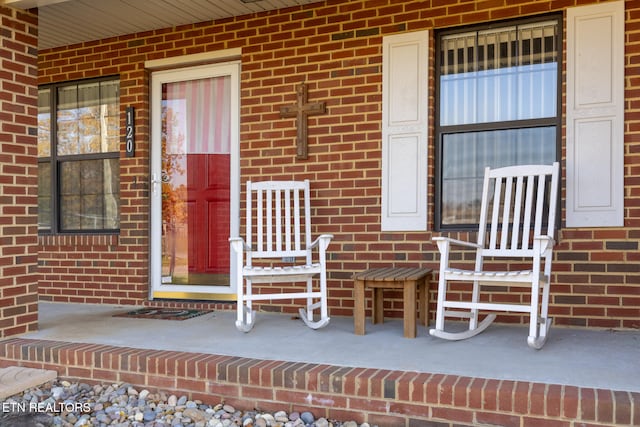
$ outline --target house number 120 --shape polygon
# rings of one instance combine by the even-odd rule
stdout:
[[[126,157],[135,157],[135,138],[134,115],[134,107],[126,107],[125,139],[126,147]]]

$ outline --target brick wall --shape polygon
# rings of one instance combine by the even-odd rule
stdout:
[[[37,16],[5,7],[0,6],[0,18],[2,22],[0,33],[0,59],[2,63],[0,70],[0,101],[2,105],[0,116],[0,338],[37,329],[37,323],[37,191],[36,139],[37,93]]]
[[[149,130],[148,75],[144,69],[144,61],[232,48],[242,48],[241,101],[241,181],[271,178],[311,179],[316,233],[330,232],[336,237],[330,246],[329,279],[330,311],[332,315],[352,315],[352,272],[369,267],[395,265],[438,266],[436,248],[430,241],[432,233],[385,233],[380,230],[381,168],[381,44],[383,35],[426,29],[436,29],[564,10],[585,1],[521,1],[517,2],[444,0],[431,2],[411,1],[330,1],[307,6],[130,35],[44,51],[39,54],[39,84],[114,74],[121,75],[122,104],[137,107],[136,158],[121,157],[122,230],[119,236],[99,237],[42,237],[40,250],[41,298],[56,301],[142,303],[147,293],[148,232]],[[626,1],[625,228],[567,229],[561,227],[553,278],[551,312],[557,324],[596,327],[640,327],[640,178],[640,71],[640,7],[636,2]],[[279,106],[295,102],[295,83],[307,82],[310,101],[326,101],[328,114],[309,117],[309,160],[296,160],[294,119],[280,119]],[[432,131],[429,146],[429,218],[433,218],[434,141]],[[387,301],[387,315],[401,316],[400,295]],[[271,304],[271,310],[293,311],[293,306]],[[502,321],[521,322],[519,315]],[[453,233],[452,237],[465,238],[464,233]]]

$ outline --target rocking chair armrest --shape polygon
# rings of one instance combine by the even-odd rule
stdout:
[[[534,241],[539,241],[540,247],[540,253],[542,254],[546,252],[551,249],[555,244],[555,240],[551,237],[544,235],[540,236],[536,236],[534,237]]]
[[[481,249],[483,247],[477,243],[471,242],[463,241],[446,237],[440,236],[438,237],[433,237],[432,239],[438,246],[438,248],[442,253],[441,246],[445,244],[461,246],[466,247],[477,249]]]
[[[323,249],[326,249],[330,242],[333,237],[333,235],[329,234],[322,234],[315,239],[308,248],[308,249],[312,249],[316,247],[318,247],[321,242],[323,243]]]
[[[251,252],[253,250],[250,246],[246,244],[243,238],[239,237],[230,237],[229,240],[232,249],[237,253],[247,252]]]

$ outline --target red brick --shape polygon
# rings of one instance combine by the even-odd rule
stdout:
[[[631,408],[633,415],[632,425],[640,425],[640,393],[630,393],[631,403]]]
[[[131,372],[124,371],[120,373],[119,377],[119,381],[132,384],[145,384],[146,382],[146,376],[142,374],[139,374]]]
[[[596,392],[597,403],[596,404],[597,417],[597,421],[601,423],[612,423],[614,419],[614,405],[613,394],[611,391],[598,389]]]
[[[544,397],[545,399],[546,415],[550,417],[558,417],[562,415],[562,410],[563,394],[562,396],[563,387],[559,385],[552,384],[547,386],[547,391]]]
[[[412,389],[411,396],[409,400],[415,402],[426,402],[426,385],[430,382],[431,374],[425,373],[419,373],[415,378],[412,383]]]
[[[514,412],[521,414],[529,414],[530,403],[531,404],[529,391],[531,386],[531,384],[527,382],[516,382],[515,386],[514,397]]]
[[[615,416],[614,423],[620,425],[626,425],[631,424],[632,412],[631,397],[629,392],[616,391],[614,394]]]
[[[478,424],[489,425],[493,425],[507,427],[520,427],[521,419],[519,416],[514,415],[491,412],[476,412],[476,421]]]
[[[412,384],[412,380],[417,377],[418,374],[413,372],[404,372],[400,377],[397,382],[397,393],[396,400],[405,401],[410,401],[411,389]],[[345,394],[352,393],[353,389],[348,390],[345,383],[345,388],[344,390]]]
[[[94,368],[93,373],[91,378],[98,381],[105,382],[112,382],[114,383],[118,381],[118,375],[116,371],[108,370],[103,370],[95,369]]]
[[[442,388],[441,393],[441,403],[447,404],[452,402],[456,406],[467,406],[467,399],[468,385],[471,379],[464,377],[457,377],[449,376],[449,378],[441,383]],[[451,395],[451,400],[449,403],[449,392]]]
[[[345,394],[355,394],[358,386],[358,377],[366,368],[355,368],[349,372],[344,378],[343,383],[343,389]]]
[[[87,379],[92,378],[92,371],[90,368],[86,368],[74,367],[70,366],[66,368],[66,377]]]
[[[494,411],[498,409],[498,392],[500,385],[500,380],[486,380],[483,390],[483,409],[491,411]]]
[[[385,415],[378,414],[372,413],[367,417],[368,421],[371,425],[388,426],[397,426],[406,424],[405,418],[401,416]]]
[[[260,400],[274,400],[274,390],[270,388],[259,387],[245,386],[241,386],[241,393],[242,397],[255,399]]]
[[[237,385],[231,384],[223,384],[209,381],[209,390],[212,394],[220,396],[223,398],[230,396],[239,396],[240,394],[241,387]]]
[[[516,383],[512,381],[502,381],[499,386],[497,398],[498,402],[498,410],[509,412],[513,411],[514,403],[514,390]]]
[[[208,391],[207,389],[208,381],[200,379],[196,379],[176,378],[176,388],[183,390],[187,390],[197,392],[204,392]]]
[[[587,421],[596,421],[596,414],[597,406],[596,393],[594,389],[586,388],[581,388],[579,392],[580,394],[580,408],[579,419]]]
[[[447,408],[436,406],[432,408],[432,414],[433,418],[461,423],[467,423],[469,424],[473,422],[474,415],[472,411],[461,409]]]
[[[402,403],[392,402],[389,405],[389,412],[396,414],[401,414],[404,416],[410,416],[425,417],[429,416],[429,411],[430,407],[428,405],[424,404]]]
[[[573,424],[569,421],[561,420],[552,420],[541,418],[524,417],[521,426],[524,427],[569,427]]]
[[[155,375],[148,375],[146,385],[150,387],[157,388],[155,389],[162,390],[170,391],[176,389],[176,378],[172,377],[159,376]]]
[[[371,413],[375,412],[382,413],[386,412],[387,405],[387,401],[380,399],[370,399],[354,397],[348,400],[348,409],[356,411],[362,411],[366,413]]]
[[[426,403],[434,404],[438,404],[440,400],[440,383],[446,379],[446,376],[441,374],[435,374],[431,376],[426,384]]]

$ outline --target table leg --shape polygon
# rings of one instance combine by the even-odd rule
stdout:
[[[429,282],[425,279],[421,279],[419,285],[419,323],[427,327],[429,322],[428,305],[428,296]]]
[[[407,338],[415,338],[416,336],[416,281],[405,281],[404,288],[403,302],[404,320],[404,336]]]
[[[384,307],[383,288],[377,287],[373,289],[373,303],[372,322],[373,324],[382,323],[384,322]]]
[[[357,335],[365,335],[365,308],[364,285],[364,281],[360,280],[355,280],[354,294],[354,333]]]

